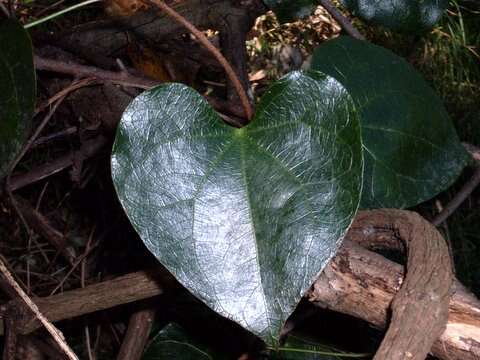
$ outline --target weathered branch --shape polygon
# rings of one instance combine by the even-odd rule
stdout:
[[[394,296],[401,286],[403,279],[403,267],[354,243],[350,239],[372,246],[372,242],[380,247],[384,247],[386,243],[399,245],[394,230],[386,228],[378,230],[356,228],[354,227],[332,262],[328,265],[307,296],[310,301],[322,307],[349,314],[367,321],[382,328],[387,325],[389,307]],[[119,277],[115,279],[45,298],[34,299],[41,311],[52,321],[62,320],[163,294],[177,288],[177,282],[160,271],[143,271]],[[436,341],[431,350],[434,355],[443,359],[472,360],[480,357],[480,302],[459,283],[455,282],[449,306],[449,314],[447,326],[443,333]],[[26,318],[19,330],[22,333],[28,333],[41,326],[34,320]]]
[[[153,297],[174,289],[179,286],[172,277],[165,274],[160,271],[153,270],[132,273],[102,282],[48,297],[33,299],[39,308],[50,321],[54,322],[79,316],[125,304]],[[18,329],[19,333],[26,334],[31,332],[41,326],[35,318],[29,318],[25,317],[22,322],[17,322]]]
[[[14,175],[11,176],[9,187],[9,191],[14,191],[23,187],[41,180],[59,172],[73,165],[74,161],[76,157],[81,157],[82,159],[86,159],[96,154],[104,148],[108,143],[107,137],[99,136],[97,138],[85,141],[82,145],[79,150],[63,156],[48,163],[39,166],[26,173]]]
[[[50,59],[35,55],[34,57],[35,69],[43,71],[48,71],[78,76],[87,76],[94,77],[100,80],[109,81],[118,84],[137,87],[145,89],[148,89],[159,84],[159,82],[140,75],[133,75],[126,72],[104,70],[96,67],[88,66],[69,61],[62,61]]]
[[[390,319],[389,308],[393,298],[401,286],[404,276],[404,268],[400,265],[391,261],[356,244],[350,240],[346,240],[333,260],[315,283],[311,291],[307,296],[308,300],[318,306],[359,318],[381,328],[386,327]],[[449,308],[447,327],[433,345],[431,353],[440,359],[457,360],[474,360],[480,358],[480,302],[457,281],[454,282]],[[377,236],[393,239],[393,232],[389,231]]]
[[[406,276],[399,291],[395,296],[391,304],[392,318],[387,332],[374,359],[403,360],[403,359],[424,360],[432,346],[433,342],[442,334],[447,322],[451,286],[453,277],[451,260],[446,242],[435,227],[416,213],[409,211],[393,209],[381,209],[383,210],[363,211],[358,213],[351,228],[351,234],[362,233],[362,243],[368,242],[377,231],[390,231],[397,243],[393,247],[404,246],[408,258]],[[374,244],[378,241],[374,238],[370,241]]]
[[[126,333],[118,355],[116,360],[141,360],[143,352],[148,340],[156,311],[153,307],[136,311],[135,313],[131,315]]]

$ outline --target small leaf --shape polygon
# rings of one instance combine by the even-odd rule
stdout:
[[[169,360],[173,359],[186,360],[220,360],[228,358],[224,355],[213,351],[203,344],[193,338],[183,330],[183,328],[176,324],[172,323],[166,326],[155,336],[143,355],[142,360]]]
[[[271,344],[277,344],[280,328],[316,277],[334,255],[357,210],[361,185],[362,163],[359,124],[353,102],[341,84],[332,78],[317,72],[305,74],[295,71],[274,84],[261,100],[252,124],[238,130],[226,125],[201,96],[192,89],[180,84],[167,84],[143,93],[134,100],[126,110],[119,125],[112,157],[112,177],[120,200],[133,225],[150,251],[169,269],[184,286],[219,314],[233,320]]]
[[[316,7],[316,0],[264,0],[264,2],[267,6],[273,10],[279,21],[281,23],[291,22],[300,19],[304,18],[310,15]]]
[[[432,28],[441,18],[448,4],[448,0],[348,0],[341,0],[342,3],[351,10],[353,14],[371,23],[384,26],[394,30],[418,33]]]
[[[14,20],[0,20],[0,178],[6,175],[11,163],[18,153],[25,141],[31,124],[36,94],[35,74],[34,70],[31,40],[21,24]]]
[[[388,50],[364,41],[360,41],[349,37],[340,37],[326,43],[315,50],[312,62],[312,68],[333,76],[345,86],[355,101],[361,114],[361,121],[365,167],[363,191],[361,206],[365,208],[379,208],[383,207],[402,208],[410,207],[427,200],[449,187],[457,178],[468,161],[469,157],[459,140],[452,123],[440,99],[411,65]]]

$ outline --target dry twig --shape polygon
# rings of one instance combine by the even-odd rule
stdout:
[[[77,76],[84,76],[93,77],[99,80],[108,81],[121,85],[136,87],[144,89],[149,89],[159,84],[159,82],[148,78],[131,74],[123,71],[121,72],[116,72],[100,69],[96,67],[88,66],[71,61],[66,62],[58,60],[49,59],[36,55],[35,54],[34,59],[35,69],[43,71],[51,71],[51,72],[67,74]]]
[[[218,49],[210,43],[206,36],[191,23],[177,12],[160,0],[145,0],[146,2],[156,6],[177,22],[183,25],[187,29],[200,41],[202,45],[206,47],[224,68],[226,73],[236,90],[248,120],[252,118],[253,114],[252,109],[245,90],[232,67]]]
[[[101,151],[108,143],[107,137],[99,136],[100,137],[85,141],[82,145],[79,150],[62,156],[45,164],[32,169],[32,170],[23,174],[14,175],[7,186],[10,191],[14,191],[39,181],[55,174],[73,165],[75,157],[81,157],[83,160],[93,156]]]
[[[69,360],[78,360],[78,358],[73,351],[66,342],[61,332],[41,313],[37,306],[28,296],[18,284],[15,280],[10,272],[2,260],[0,258],[0,270],[10,285],[33,313],[34,313],[36,317],[52,336],[56,343],[57,343]]]
[[[136,311],[130,318],[126,334],[118,355],[116,360],[140,360],[142,356],[145,346],[147,343],[148,339],[155,315],[156,311],[153,307]]]
[[[476,189],[480,183],[480,153],[476,148],[471,145],[465,145],[466,149],[470,152],[476,163],[475,169],[473,174],[469,180],[458,192],[443,209],[431,222],[436,226],[441,225],[448,217],[452,215],[455,211],[472,193]]]

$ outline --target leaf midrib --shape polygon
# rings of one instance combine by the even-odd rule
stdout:
[[[266,320],[268,324],[268,329],[272,329],[272,324],[270,320],[270,310],[267,303],[264,288],[261,268],[259,256],[259,251],[257,238],[258,238],[257,230],[257,226],[255,224],[248,183],[247,177],[247,173],[245,161],[246,155],[245,151],[246,141],[240,141],[240,167],[243,179],[245,186],[245,191],[248,208],[248,210],[250,217],[250,221],[252,225],[253,231],[255,251],[255,255],[257,266],[259,272],[259,276],[261,289],[261,293],[264,304],[265,311],[267,312],[266,316]],[[276,337],[269,331],[271,339]]]
[[[194,237],[195,217],[195,212],[197,196],[200,194],[212,173],[216,168],[216,167],[227,153],[234,143],[233,139],[231,139],[218,154],[215,159],[211,164],[198,187],[193,195],[190,200],[192,201],[192,226],[191,231],[193,243],[193,247],[196,255],[197,251],[197,242]],[[215,288],[211,283],[209,278],[204,272],[201,266],[197,265],[197,268],[202,272],[202,276],[212,289]],[[216,292],[213,292],[218,306],[222,306],[217,296]],[[198,260],[195,255],[196,262]]]

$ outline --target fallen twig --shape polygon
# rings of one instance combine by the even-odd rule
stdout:
[[[66,342],[62,334],[41,312],[37,306],[28,296],[18,284],[13,277],[10,272],[7,268],[2,260],[0,258],[0,271],[8,282],[18,295],[25,303],[30,310],[34,313],[36,318],[47,330],[52,336],[55,341],[62,350],[69,360],[78,360],[78,358],[73,351]]]
[[[452,215],[455,211],[471,194],[477,187],[480,183],[480,149],[473,145],[467,143],[463,143],[464,147],[470,154],[476,163],[475,169],[473,175],[469,180],[458,192],[443,209],[431,222],[436,226],[441,225],[448,217]]]
[[[11,168],[10,166],[9,174],[6,179],[7,189],[11,187],[8,186],[10,177],[11,172],[13,171],[20,161],[22,159],[33,144],[41,132],[49,122],[58,107],[64,99],[66,95],[64,95],[58,99],[49,112],[44,118],[33,134],[28,140],[25,145],[12,163]]]
[[[449,216],[453,214],[458,207],[468,198],[477,187],[480,183],[480,162],[474,171],[472,176],[469,180],[455,195],[443,209],[431,222],[436,226],[441,225]]]
[[[72,126],[63,130],[56,132],[50,134],[39,138],[33,143],[32,147],[36,147],[52,141],[58,139],[66,137],[74,134],[77,133],[78,129],[76,126]]]
[[[120,85],[136,87],[144,89],[149,89],[159,84],[159,82],[148,78],[137,75],[133,75],[127,72],[116,72],[105,70],[95,67],[83,65],[72,61],[64,61],[49,59],[36,55],[35,54],[34,59],[35,69],[43,71],[51,71],[51,72],[67,74],[77,76],[84,76],[93,77],[100,80],[109,81]]]
[[[47,101],[36,108],[34,115],[36,115],[48,107],[67,96],[70,93],[74,91],[89,85],[93,84],[95,79],[90,77],[91,78],[85,78],[78,81],[75,81],[71,84],[65,88],[61,90],[49,98]]]
[[[60,157],[43,165],[41,165],[24,174],[12,175],[8,187],[9,191],[14,191],[26,186],[32,184],[57,173],[69,167],[73,164],[75,157],[81,156],[84,159],[91,157],[100,152],[108,143],[107,137],[100,136],[90,140],[86,140],[82,145],[79,150]]]
[[[179,288],[178,284],[171,275],[165,274],[157,270],[142,271],[125,275],[95,284],[47,297],[34,299],[37,304],[46,317],[53,322],[68,319],[140,300],[146,299],[163,294],[167,291],[172,292]],[[26,315],[18,324],[19,333],[27,334],[35,330],[40,327],[40,323],[36,319]]]
[[[127,330],[118,355],[116,360],[140,360],[142,357],[144,349],[149,337],[156,311],[153,307],[136,311],[130,318]]]

